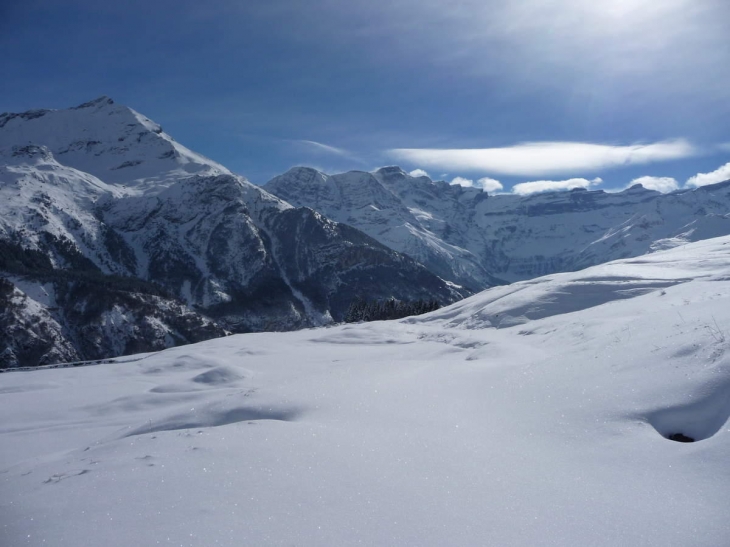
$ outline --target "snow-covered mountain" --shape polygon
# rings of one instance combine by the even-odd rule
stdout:
[[[110,98],[104,96],[73,108],[58,110],[39,109],[21,113],[0,113],[0,148],[10,148],[14,146],[44,145],[60,164],[94,176],[126,193],[155,193],[183,178],[195,174],[202,175],[231,174],[225,167],[184,147],[164,132],[159,125],[128,107],[116,103]]]
[[[371,173],[357,171],[329,176],[310,168],[299,167],[271,180],[264,188],[294,205],[310,207],[333,219],[356,227],[393,249],[408,254],[444,278],[475,289],[563,271],[573,271],[612,260],[640,255],[657,250],[730,233],[730,182],[667,194],[651,191],[637,185],[619,193],[578,190],[524,196],[510,195],[491,196],[477,188],[465,188],[424,177],[413,177],[396,167],[386,167]]]
[[[461,234],[453,231],[450,224],[467,226],[472,222],[468,217],[475,204],[488,196],[480,191],[442,184],[410,177],[398,168],[383,168],[373,173],[355,171],[341,174],[329,175],[308,167],[296,167],[270,181],[265,186],[266,190],[295,205],[309,207],[334,220],[354,226],[393,249],[413,257],[439,276],[461,285],[480,288],[501,283],[481,263],[478,255],[469,249]],[[426,182],[434,187],[433,202],[420,203],[420,186]],[[398,194],[391,182],[405,176],[404,196],[412,195],[415,199],[405,199]]]
[[[94,359],[138,351],[148,351],[235,331],[281,330],[320,325],[342,318],[350,302],[356,298],[436,299],[447,304],[469,293],[441,280],[412,259],[393,251],[354,228],[331,221],[308,208],[295,208],[219,165],[179,145],[154,122],[104,97],[68,110],[40,110],[0,116],[0,274],[15,286],[6,291],[15,311],[2,316],[9,327],[23,320],[42,325],[33,344],[18,344],[6,329],[0,337],[1,366],[52,362],[60,359]]]
[[[0,515],[0,545],[108,546],[151,545],[267,545],[570,546],[718,547],[730,544],[730,476],[727,472],[730,432],[730,237],[721,237],[647,255],[491,289],[430,314],[395,322],[379,322],[291,332],[237,335],[96,366],[0,373]]]

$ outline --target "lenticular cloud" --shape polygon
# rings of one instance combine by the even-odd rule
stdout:
[[[696,148],[686,140],[680,139],[647,144],[637,144],[621,146],[578,142],[537,142],[523,143],[508,147],[477,149],[391,149],[386,153],[395,159],[421,165],[429,168],[471,172],[478,171],[517,176],[533,176],[591,171],[630,165],[639,165],[689,157],[697,154]]]

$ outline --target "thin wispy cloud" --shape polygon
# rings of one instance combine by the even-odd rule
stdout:
[[[686,140],[679,139],[648,144],[614,145],[574,142],[530,142],[507,147],[476,149],[390,149],[386,154],[398,160],[422,165],[431,168],[467,172],[481,171],[517,176],[535,176],[592,172],[624,166],[645,164],[690,157],[699,154],[698,149]]]
[[[668,193],[679,189],[679,185],[675,178],[669,177],[644,176],[633,179],[625,188],[628,188],[637,184],[641,184],[644,188],[664,193]]]
[[[700,173],[688,179],[686,183],[686,187],[699,187],[726,181],[730,179],[730,161],[714,171],[707,173]]]
[[[361,165],[368,164],[357,154],[347,149],[327,144],[312,140],[304,139],[288,140],[288,142],[292,143],[301,151],[306,151],[307,155],[306,159],[303,160],[310,164],[313,157],[320,158],[314,161],[326,161],[323,156],[328,156],[333,158],[340,158],[339,163],[342,163],[342,160],[347,160],[347,163],[355,163]]]
[[[583,178],[571,178],[571,179],[555,181],[553,180],[543,180],[526,182],[517,184],[512,188],[512,192],[519,195],[526,195],[545,192],[570,190],[578,188],[582,188],[586,189],[600,184],[603,182],[601,178],[595,178],[591,180]]]
[[[352,154],[347,150],[322,143],[316,141],[300,139],[300,140],[293,141],[312,148],[318,151],[336,155],[343,157],[351,158]]]

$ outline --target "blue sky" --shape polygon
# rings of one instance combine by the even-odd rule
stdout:
[[[331,172],[399,164],[406,170],[423,169],[434,178],[480,182],[493,191],[498,180],[506,191],[568,187],[621,188],[638,178],[663,189],[682,187],[696,174],[714,172],[730,161],[730,3],[725,0],[525,0],[511,2],[408,0],[217,1],[159,0],[115,2],[27,1],[2,3],[0,10],[0,69],[3,75],[0,111],[21,111],[38,107],[65,108],[106,94],[156,120],[180,142],[261,184],[294,165],[310,165]],[[700,185],[725,175],[723,171],[691,180]]]

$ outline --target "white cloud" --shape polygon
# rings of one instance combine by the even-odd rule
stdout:
[[[474,185],[474,181],[472,180],[457,176],[453,179],[452,180],[450,184],[453,185],[459,185],[463,187],[473,187]]]
[[[679,189],[679,184],[674,178],[669,177],[642,176],[631,181],[627,187],[627,188],[640,183],[644,188],[657,191],[663,193],[668,193]]]
[[[415,169],[409,172],[410,176],[415,177],[429,177],[429,175],[425,170],[421,169]]]
[[[571,190],[577,188],[583,188],[588,189],[589,187],[597,185],[603,182],[601,178],[595,178],[591,180],[583,178],[573,178],[565,180],[557,181],[544,180],[521,183],[517,184],[512,188],[512,192],[519,195],[526,195],[536,193],[551,191]]]
[[[481,186],[483,190],[489,192],[493,192],[502,191],[504,187],[503,187],[502,183],[495,179],[488,177],[484,177],[477,180],[477,185]]]
[[[485,171],[520,176],[532,176],[562,174],[612,168],[622,166],[644,164],[688,157],[698,154],[697,149],[685,139],[646,144],[622,145],[624,146],[574,142],[528,142],[507,147],[479,149],[392,149],[386,152],[396,159],[439,169],[470,171]]]
[[[494,192],[503,190],[503,186],[502,183],[495,179],[488,177],[482,177],[476,181],[457,176],[451,181],[450,185],[459,185],[465,187],[471,187],[480,188],[484,191],[489,192]]]
[[[686,187],[698,187],[713,184],[730,180],[730,161],[714,171],[707,173],[700,173],[688,179],[686,183]]]

